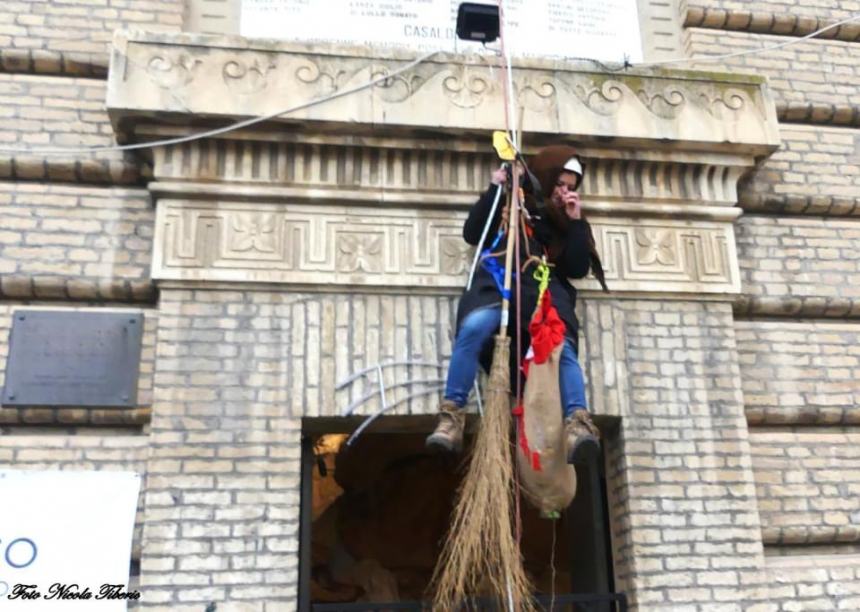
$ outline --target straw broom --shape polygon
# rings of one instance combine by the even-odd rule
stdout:
[[[515,497],[514,468],[510,440],[511,423],[510,406],[510,339],[507,334],[507,324],[510,311],[510,301],[503,296],[500,331],[496,337],[484,411],[471,455],[470,465],[459,490],[450,527],[431,582],[435,591],[433,602],[433,611],[450,611],[469,607],[469,598],[480,595],[489,597],[502,609],[521,611],[534,610],[530,584],[523,567],[519,546],[513,534]],[[504,282],[505,296],[510,295],[515,233],[518,229],[519,182],[518,169],[514,163],[512,186],[508,194],[509,218]]]

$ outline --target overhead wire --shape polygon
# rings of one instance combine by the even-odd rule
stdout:
[[[251,126],[337,99],[377,85],[413,68],[441,52],[440,50],[434,50],[411,61],[395,70],[355,86],[328,94],[276,112],[239,121],[226,126],[179,137],[124,145],[109,145],[93,147],[65,148],[40,148],[36,149],[17,147],[0,146],[0,152],[7,152],[48,156],[136,150],[182,144],[206,138],[210,138]]]

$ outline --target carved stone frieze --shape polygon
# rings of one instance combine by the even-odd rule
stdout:
[[[249,204],[237,202],[203,202],[162,200],[158,207],[153,277],[157,279],[225,280],[314,284],[438,287],[454,287],[461,284],[469,253],[461,237],[462,220],[442,211],[417,213],[409,210],[387,210],[297,205]]]
[[[730,223],[687,222],[653,219],[608,218],[595,216],[591,218],[597,245],[603,262],[608,284],[613,291],[631,291],[697,293],[739,293],[740,286],[733,229]],[[593,279],[575,283],[584,288],[600,289]]]
[[[404,287],[453,293],[463,287],[473,251],[461,238],[464,213],[352,207],[270,203],[216,202],[164,199],[158,205],[152,277],[159,280],[242,281],[385,288]],[[592,224],[612,291],[686,292],[708,294],[738,292],[739,284],[733,235],[730,223],[680,222],[670,220],[593,217]],[[593,280],[577,281],[584,288],[597,288]]]
[[[350,95],[296,111],[283,119],[335,123],[346,131],[361,131],[362,126],[419,128],[440,131],[482,131],[504,127],[504,74],[493,57],[438,54],[400,74],[393,73],[416,56],[407,52],[327,44],[259,43],[188,34],[156,34],[138,32],[118,34],[113,49],[115,69],[109,74],[108,107],[114,122],[129,125],[156,112],[189,112],[209,116],[266,115],[356,87]],[[774,150],[779,142],[776,117],[766,84],[759,77],[641,69],[616,74],[584,69],[577,64],[522,58],[515,63],[513,90],[517,106],[523,110],[523,128],[531,133],[572,134],[584,137],[669,141],[679,150],[686,148],[685,142],[694,143],[697,150],[725,150],[727,146],[745,145],[748,154],[759,155]],[[368,88],[360,85],[388,75],[392,76]]]

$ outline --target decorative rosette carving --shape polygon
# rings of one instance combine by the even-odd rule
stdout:
[[[322,59],[317,60],[313,60],[306,56],[301,56],[298,65],[294,71],[295,78],[300,82],[307,84],[320,84],[320,93],[325,94],[331,93],[338,90],[344,83],[347,80],[348,72]]]
[[[193,80],[197,68],[203,61],[184,52],[176,53],[165,51],[151,56],[146,65],[146,73],[162,88],[171,89],[185,86]]]
[[[596,113],[601,115],[608,116],[617,113],[624,95],[626,87],[622,82],[616,80],[608,79],[599,84],[592,80],[587,83],[576,83],[573,88],[574,93],[584,105]]]
[[[241,94],[253,94],[264,90],[267,85],[267,76],[270,70],[277,68],[274,59],[268,58],[255,57],[249,61],[234,59],[226,62],[222,69],[222,77],[225,83],[231,91]]]
[[[646,265],[656,263],[667,265],[675,265],[677,258],[675,235],[670,229],[637,228],[634,233],[637,246],[637,263]]]
[[[457,275],[466,272],[471,248],[463,242],[458,235],[454,237],[445,237],[441,238],[440,243],[441,258],[440,265],[440,272],[446,274]]]
[[[717,119],[721,119],[732,115],[743,110],[748,101],[751,102],[747,93],[738,88],[728,88],[718,91],[708,91],[702,92],[699,96],[699,101],[706,111]]]
[[[644,88],[637,91],[637,96],[646,108],[659,117],[666,119],[674,119],[678,117],[686,104],[687,100],[684,94],[680,89],[671,87],[665,87],[661,92],[653,93]]]
[[[473,108],[481,105],[488,94],[493,91],[492,83],[482,74],[467,66],[455,66],[449,75],[443,79],[443,94],[455,105],[462,108]]]
[[[366,272],[370,273],[382,271],[382,256],[383,234],[365,234],[339,233],[338,238],[338,261],[337,270],[345,272]]]
[[[236,213],[232,216],[230,226],[232,230],[229,243],[232,250],[242,252],[252,250],[267,253],[275,252],[275,235],[276,223],[274,214],[252,213]]]
[[[546,112],[555,108],[557,101],[557,90],[555,85],[549,80],[545,78],[530,78],[526,77],[515,84],[517,91],[517,98],[520,105],[529,110],[540,112]]]

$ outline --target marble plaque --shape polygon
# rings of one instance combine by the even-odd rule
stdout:
[[[323,2],[304,0],[242,0],[240,32],[243,36],[302,41],[344,42],[359,44],[404,46],[415,49],[470,52],[483,50],[479,43],[456,40],[455,29],[459,0],[327,0]],[[584,58],[621,62],[626,58],[633,62],[642,61],[642,48],[636,0],[584,0],[577,2],[561,0],[505,0],[503,17],[505,44],[513,55],[567,58]]]

